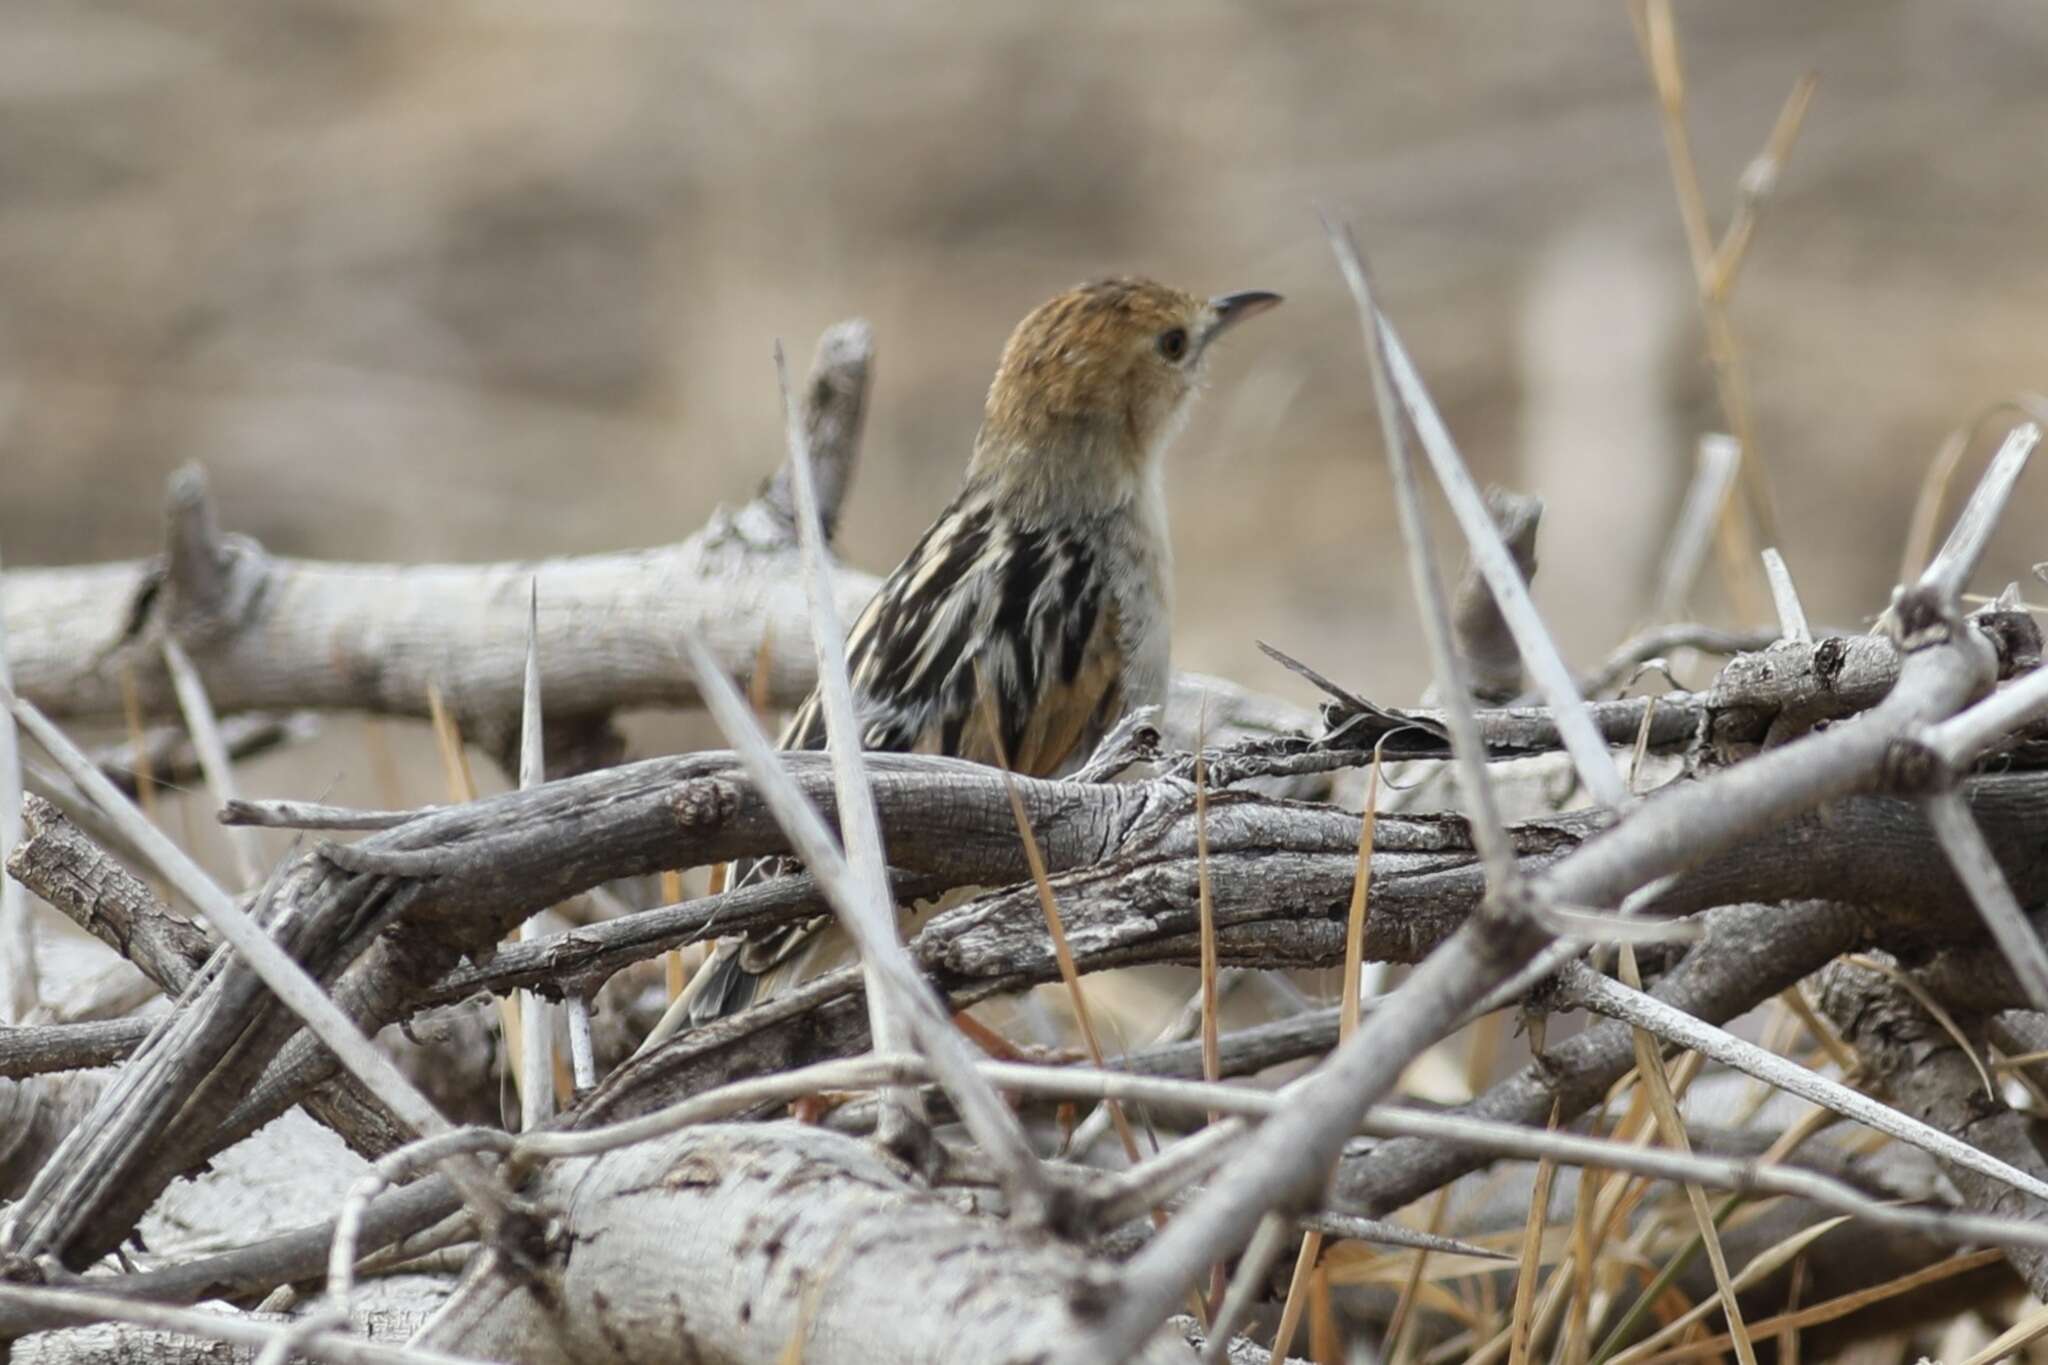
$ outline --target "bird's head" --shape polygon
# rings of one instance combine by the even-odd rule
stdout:
[[[1203,375],[1210,345],[1231,326],[1278,304],[1281,296],[1259,290],[1204,299],[1145,279],[1118,278],[1089,283],[1056,296],[1030,313],[1010,336],[988,397],[972,472],[999,479],[1021,492],[1051,499],[1070,493],[1091,499],[1128,497],[1177,431]]]

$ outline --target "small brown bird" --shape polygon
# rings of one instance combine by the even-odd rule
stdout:
[[[1108,279],[1066,291],[1028,314],[1010,337],[991,387],[963,489],[874,596],[849,633],[848,660],[866,749],[943,754],[992,764],[1003,758],[1020,774],[1046,777],[1080,761],[1129,708],[1163,703],[1168,680],[1171,559],[1162,482],[1162,458],[1201,383],[1209,348],[1227,329],[1280,303],[1279,295],[1255,290],[1204,299],[1141,279]],[[691,982],[663,1028],[721,1017],[829,967],[815,923],[756,938],[725,939]],[[815,692],[794,715],[780,742],[785,749],[823,749],[826,737],[822,707]],[[982,686],[989,692],[1002,754],[992,751],[979,709]]]

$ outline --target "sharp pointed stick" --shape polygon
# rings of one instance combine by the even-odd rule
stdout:
[[[520,1028],[519,1048],[521,1131],[530,1132],[542,1126],[554,1113],[554,1028],[550,1004],[532,990],[518,993]],[[530,790],[545,781],[544,731],[538,639],[537,579],[530,580],[518,771],[519,789]],[[521,924],[516,939],[525,942],[545,935],[547,911],[542,911]]]
[[[446,1132],[450,1127],[436,1108],[358,1028],[322,988],[189,857],[127,801],[90,759],[34,706],[15,696],[10,687],[0,683],[0,701],[117,828],[200,913],[339,1061],[419,1136]],[[504,1198],[484,1171],[458,1160],[449,1162],[450,1177],[485,1218],[494,1220],[504,1209]]]
[[[1535,607],[1513,557],[1392,324],[1373,301],[1363,263],[1347,231],[1331,230],[1332,242],[1367,328],[1369,353],[1383,356],[1389,384],[1399,395],[1469,547],[1474,566],[1482,574],[1515,640],[1531,679],[1555,712],[1560,734],[1582,782],[1601,804],[1617,810],[1628,802],[1626,786],[1589,713],[1570,672]],[[1389,410],[1381,419],[1391,428],[1399,425]]]
[[[223,809],[238,798],[232,768],[213,708],[198,671],[176,638],[165,637],[161,648],[203,773],[217,808]],[[265,860],[256,831],[246,828],[230,828],[228,839],[240,886],[246,890],[261,881],[261,868]]]
[[[842,626],[830,585],[825,524],[812,465],[809,437],[791,393],[785,357],[779,342],[773,352],[786,429],[787,464],[810,609],[813,642],[818,664],[818,689],[824,707],[842,840],[856,896],[878,911],[887,907],[889,934],[900,942],[877,815],[862,758],[862,731],[854,705]],[[925,1123],[914,1091],[905,1089],[884,1091],[880,1133],[885,1144],[899,1149],[913,1143],[912,1132]],[[876,1049],[893,1052],[910,1050],[910,1031],[887,991],[877,991],[871,977],[868,994]]]

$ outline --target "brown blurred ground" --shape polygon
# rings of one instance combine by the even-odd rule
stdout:
[[[12,565],[130,556],[153,549],[163,476],[192,457],[211,470],[227,522],[288,553],[356,558],[500,558],[673,539],[752,487],[777,456],[773,338],[803,359],[820,327],[850,313],[875,321],[881,354],[866,463],[844,522],[848,557],[884,569],[950,493],[1007,327],[1042,296],[1091,274],[1140,270],[1197,288],[1274,287],[1291,302],[1231,344],[1175,468],[1181,661],[1300,695],[1252,646],[1267,637],[1376,695],[1405,701],[1424,681],[1351,319],[1313,215],[1318,200],[1357,222],[1390,306],[1475,464],[1551,499],[1539,595],[1582,660],[1612,641],[1638,612],[1699,431],[1717,425],[1651,92],[1621,4],[1050,4],[306,3],[179,6],[0,2],[0,549]],[[2048,15],[2034,0],[1680,6],[1701,165],[1716,219],[1798,73],[1817,67],[1824,83],[1734,301],[1793,570],[1817,619],[1852,622],[1884,602],[1916,480],[1944,430],[2002,394],[2047,385]],[[1999,581],[2038,558],[2048,480],[2035,478],[2000,541]]]

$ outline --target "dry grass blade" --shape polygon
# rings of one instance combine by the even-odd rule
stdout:
[[[1959,1365],[1990,1365],[2017,1354],[2021,1349],[2048,1334],[2048,1306],[2042,1305]]]
[[[1757,1322],[1753,1329],[1759,1336],[1775,1335],[1791,1328],[1809,1328],[1827,1323],[1920,1288],[1993,1264],[2003,1255],[1993,1248],[1959,1255],[1871,1287]],[[1636,1365],[1668,1365],[1720,1356],[1732,1348],[1731,1338],[1723,1335],[1692,1342],[1631,1364]]]
[[[1806,1286],[1809,1264],[1805,1258],[1801,1257],[1793,1261],[1785,1298],[1785,1310],[1789,1312],[1797,1311]],[[1795,1323],[1780,1329],[1778,1335],[1779,1365],[1800,1365],[1800,1329]]]
[[[1818,72],[1808,71],[1795,83],[1761,152],[1748,164],[1739,180],[1736,211],[1715,252],[1708,275],[1710,296],[1718,303],[1726,303],[1752,240],[1761,204],[1773,190],[1788,160],[1819,82]]]
[[[991,692],[983,684],[977,666],[976,679],[979,692],[977,710],[1003,779],[1011,810],[1054,950],[1056,964],[1091,1062],[1098,1067],[1105,1067],[1105,1056],[1051,884],[1042,853],[1002,743]],[[1142,1159],[1137,1140],[1121,1104],[1113,1099],[1105,1105],[1127,1159],[1135,1166]]]
[[[1322,1233],[1312,1230],[1305,1234],[1292,1271],[1270,1354],[1275,1358],[1284,1358],[1290,1349],[1307,1304],[1309,1290],[1319,1263],[1323,1242]]]
[[[1206,762],[1202,755],[1206,717],[1206,699],[1197,728],[1196,753],[1193,776],[1196,828],[1199,960],[1201,999],[1200,1037],[1204,1080],[1214,1083],[1220,1079],[1218,964],[1213,889],[1209,863],[1208,815]]]
[[[1639,782],[1643,763],[1647,754],[1652,723],[1656,713],[1657,699],[1653,696],[1648,699],[1632,753],[1627,785],[1632,794],[1639,791]]]
[[[144,815],[153,822],[158,818],[155,803],[157,786],[146,736],[147,728],[144,718],[139,689],[132,660],[124,661],[120,670],[123,716],[135,762],[134,767],[136,800]]]
[[[1270,1271],[1292,1230],[1292,1219],[1278,1212],[1265,1215],[1243,1255],[1215,1314],[1201,1359],[1203,1365],[1227,1365],[1230,1344],[1264,1286]]]
[[[1850,1221],[1847,1217],[1835,1217],[1800,1229],[1756,1254],[1732,1279],[1737,1291],[1749,1288],[1795,1259],[1821,1237]],[[1697,1305],[1663,1325],[1651,1336],[1633,1346],[1626,1352],[1613,1357],[1614,1365],[1626,1365],[1653,1354],[1666,1343],[1712,1313],[1716,1305],[1709,1300]]]
[[[1513,1301],[1508,1352],[1509,1365],[1525,1365],[1531,1348],[1531,1320],[1540,1273],[1543,1236],[1549,1220],[1549,1208],[1556,1167],[1554,1162],[1545,1160],[1538,1163],[1531,1195]],[[1554,1101],[1546,1128],[1555,1132],[1561,1113],[1561,1101]],[[1541,1053],[1540,1044],[1533,1049]]]
[[[2007,434],[1926,570],[1915,581],[1920,588],[1932,592],[1942,603],[1954,603],[1977,568],[2018,481],[2042,438],[2042,426],[2032,421],[2024,421],[2014,426]]]
[[[1737,1296],[1703,1186],[1688,1180],[1683,1187],[1707,1253],[1740,1365],[1756,1365],[1755,1351],[1744,1325]],[[1678,1152],[1690,1153],[1691,1145],[1654,1035],[1639,1028],[1634,1032],[1638,1071],[1658,1119],[1666,1144]],[[1623,945],[1620,956],[1623,975],[1632,989],[1640,990],[1640,980],[1632,948]]]
[[[1339,1019],[1339,1042],[1347,1040],[1356,1029],[1359,1015],[1364,942],[1371,882],[1371,855],[1376,827],[1379,789],[1382,772],[1383,737],[1375,747],[1364,800],[1354,880],[1348,912]],[[1304,1297],[1323,1244],[1320,1232],[1311,1231],[1304,1237],[1290,1281],[1272,1351],[1274,1357],[1284,1357],[1291,1346],[1305,1302]]]
[[[460,728],[438,687],[430,684],[427,693],[430,719],[452,799],[459,803],[476,800],[477,789]]]
[[[1385,1340],[1391,1344],[1391,1357],[1398,1362],[1410,1356],[1417,1321],[1416,1307],[1430,1253],[1421,1250],[1414,1256],[1410,1271],[1402,1286],[1385,1332]],[[1448,1210],[1450,1187],[1439,1189],[1434,1197],[1426,1227],[1431,1234],[1439,1234]]]
[[[1898,582],[1914,582],[1924,569],[1931,555],[1943,505],[1963,458],[1979,431],[1995,416],[2009,409],[2048,427],[2048,397],[2030,393],[2022,393],[1987,407],[1946,437],[1921,482],[1910,519],[1908,534],[1902,553]]]
[[[1196,821],[1198,929],[1198,967],[1200,998],[1200,1038],[1204,1081],[1216,1083],[1220,1078],[1218,965],[1213,890],[1209,862],[1208,815],[1205,749],[1207,702],[1206,694],[1197,721],[1193,778]],[[1211,1268],[1206,1313],[1198,1310],[1197,1316],[1210,1320],[1225,1309],[1225,1267],[1220,1261]],[[1211,1326],[1212,1339],[1226,1341],[1228,1333]],[[1220,1115],[1210,1114],[1209,1123],[1218,1123]]]
[[[672,1003],[679,997],[687,981],[682,948],[668,950],[663,956],[664,982],[667,1000]],[[672,905],[683,903],[684,898],[683,880],[679,870],[667,869],[660,874],[659,884],[664,903]]]
[[[1585,1365],[1589,1354],[1595,1271],[1594,1260],[1593,1215],[1604,1180],[1604,1172],[1581,1171],[1576,1187],[1569,1256],[1573,1276],[1571,1301],[1558,1357],[1564,1365]],[[1591,1124],[1598,1131],[1599,1117],[1596,1113]]]
[[[1787,1010],[1802,1024],[1834,1065],[1847,1077],[1852,1077],[1860,1067],[1855,1055],[1826,1023],[1820,1019],[1802,993],[1800,987],[1795,985],[1780,993],[1779,999]]]
[[[1725,307],[1733,273],[1716,271],[1716,251],[1687,122],[1685,76],[1669,0],[1634,0],[1630,10],[1659,98],[1662,129],[1693,270],[1718,400],[1741,452],[1739,474],[1749,508],[1766,543],[1781,543],[1775,508],[1757,448],[1740,356]],[[1730,509],[1720,519],[1723,566],[1744,617],[1757,616],[1752,574],[1757,561],[1750,549],[1746,528]]]

